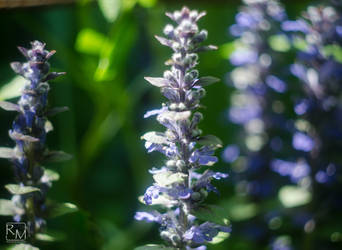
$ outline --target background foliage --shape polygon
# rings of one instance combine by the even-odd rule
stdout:
[[[237,128],[227,121],[227,112],[231,90],[225,83],[226,74],[232,70],[228,58],[234,48],[230,42],[234,39],[229,35],[228,28],[234,21],[234,17],[241,3],[237,1],[176,1],[138,0],[103,0],[96,2],[82,0],[75,4],[56,6],[8,9],[0,9],[0,55],[0,100],[15,97],[21,80],[14,75],[9,66],[9,62],[23,59],[15,46],[28,46],[29,41],[37,39],[46,42],[48,49],[56,49],[58,54],[50,61],[55,71],[66,71],[67,75],[51,82],[50,106],[69,106],[70,111],[52,118],[55,129],[48,137],[48,144],[57,149],[61,149],[74,155],[73,161],[52,166],[61,174],[61,179],[55,183],[49,195],[55,200],[72,202],[80,206],[80,211],[48,222],[50,228],[63,232],[62,241],[54,243],[44,243],[41,249],[131,249],[142,244],[160,241],[156,227],[132,220],[140,205],[137,198],[151,181],[147,170],[161,161],[158,155],[146,155],[140,136],[158,126],[153,120],[143,120],[143,114],[149,109],[159,107],[161,97],[159,91],[144,81],[143,76],[159,76],[164,69],[163,63],[169,54],[169,50],[159,45],[152,35],[160,34],[168,19],[163,15],[166,10],[179,9],[185,4],[192,8],[207,11],[207,16],[199,25],[209,31],[208,44],[219,45],[219,50],[201,55],[199,69],[202,74],[220,77],[223,81],[210,87],[202,103],[208,107],[204,112],[205,118],[201,125],[205,134],[214,133],[221,138],[225,145],[232,143]],[[242,201],[235,195],[233,183],[229,180],[219,184],[220,197],[210,196],[211,202],[224,205],[233,223],[233,235],[223,243],[210,247],[210,249],[268,249],[269,241],[246,236],[239,228],[240,223],[247,223],[263,209],[262,204]],[[0,145],[12,146],[7,133],[13,117],[11,113],[1,112],[0,135]],[[297,17],[309,1],[283,1],[290,17]],[[0,159],[0,186],[7,184],[13,177],[10,164],[5,160]],[[309,235],[293,232],[293,240],[303,249],[313,249],[305,247],[311,239]],[[9,219],[0,217],[0,240],[4,245],[5,224]],[[214,167],[223,172],[230,172],[230,166],[222,161]],[[0,188],[0,197],[8,198],[9,194],[4,188]]]

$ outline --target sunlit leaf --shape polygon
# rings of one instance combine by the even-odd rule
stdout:
[[[284,206],[287,207],[295,207],[299,206],[304,205],[310,202],[312,198],[312,194],[306,189],[301,187],[295,186],[283,186],[280,190],[278,194],[279,199]]]
[[[186,178],[188,176],[182,173],[163,172],[161,172],[153,175],[153,177],[156,182],[159,186],[166,186],[176,183],[184,182],[184,181]]]
[[[35,234],[35,236],[36,240],[48,242],[63,241],[65,238],[65,234],[61,232],[53,232],[49,231],[45,233],[39,233]]]
[[[71,203],[52,203],[48,205],[49,209],[49,217],[52,218],[64,215],[69,213],[73,213],[78,211],[78,210],[77,206]]]
[[[150,83],[151,84],[158,87],[164,87],[169,85],[169,81],[166,79],[159,77],[145,77],[144,79]]]
[[[11,148],[4,147],[0,147],[0,158],[5,158],[10,159],[14,157],[15,156],[14,154],[14,150]]]
[[[146,8],[150,8],[155,6],[157,2],[157,0],[138,0],[139,4],[144,7]]]
[[[224,44],[219,47],[219,51],[221,56],[226,59],[229,58],[232,53],[233,53],[237,46],[236,47],[236,42],[234,41],[232,42],[231,42]]]
[[[20,109],[19,105],[9,102],[4,101],[0,101],[0,108],[1,108],[7,111],[20,111]]]
[[[5,216],[11,216],[22,213],[24,211],[21,211],[18,207],[17,209],[11,200],[1,199],[0,200],[0,215]]]
[[[337,62],[342,63],[342,48],[340,46],[336,45],[329,45],[324,47],[323,51],[326,56],[333,56]]]
[[[0,101],[1,101],[17,97],[21,95],[21,88],[22,90],[25,84],[25,80],[24,78],[20,76],[16,76],[8,83],[4,85],[0,88]]]
[[[268,41],[270,46],[273,50],[281,52],[285,52],[289,51],[291,47],[290,43],[288,39],[285,35],[279,34],[281,35],[274,35],[269,37]]]
[[[75,48],[77,51],[88,54],[95,55],[99,55],[102,49],[105,44],[107,39],[104,35],[92,29],[88,28],[84,29],[82,29],[78,34],[76,39]]]
[[[14,244],[6,249],[11,250],[39,250],[39,248],[33,246],[28,244]]]
[[[99,6],[102,13],[105,18],[108,22],[114,22],[120,12],[121,4],[121,0],[98,0]]]
[[[224,232],[220,232],[212,239],[213,240],[208,243],[213,244],[218,244],[222,242],[227,239],[230,235],[230,233]]]
[[[40,189],[35,187],[29,186],[23,186],[15,184],[7,184],[9,185],[5,185],[5,187],[10,193],[14,194],[23,195],[21,194],[26,194],[34,192],[40,191]]]
[[[50,169],[45,169],[44,172],[42,179],[44,181],[55,181],[59,180],[59,176],[60,177],[58,173]]]

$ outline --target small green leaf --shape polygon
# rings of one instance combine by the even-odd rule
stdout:
[[[169,143],[166,137],[163,133],[152,131],[154,132],[149,132],[145,134],[140,138],[143,139],[149,142],[159,144],[167,144]]]
[[[235,51],[237,47],[236,45],[236,41],[232,41],[234,42],[231,42],[221,45],[219,49],[220,55],[225,59],[229,58],[231,54]]]
[[[14,158],[15,154],[14,156],[14,150],[12,148],[0,147],[0,158],[4,158],[9,159]]]
[[[291,47],[290,43],[288,39],[285,35],[281,34],[279,35],[274,35],[269,37],[268,41],[271,48],[276,51],[281,52],[285,52],[289,51]]]
[[[48,120],[46,120],[44,127],[46,133],[53,131],[53,127],[52,123]]]
[[[0,101],[1,101],[17,97],[21,95],[21,89],[23,88],[25,84],[25,80],[24,78],[20,76],[16,76],[8,83],[4,85],[0,88]]]
[[[220,81],[220,79],[215,77],[207,76],[199,78],[197,82],[196,81],[195,85],[205,87],[203,86],[207,86]]]
[[[105,46],[107,38],[102,34],[92,29],[86,28],[88,29],[82,29],[78,34],[76,39],[75,48],[78,51],[86,54],[95,55],[100,55],[102,48]]]
[[[66,153],[62,151],[47,151],[44,155],[44,160],[42,160],[46,163],[51,163],[67,161],[71,159],[72,159],[72,157],[71,155]]]
[[[230,233],[224,232],[220,232],[212,239],[213,240],[208,243],[213,244],[218,244],[222,242],[227,239],[230,235]]]
[[[14,244],[14,245],[7,248],[9,250],[39,250],[39,248],[33,246],[28,244]]]
[[[138,1],[141,6],[146,8],[150,8],[155,6],[157,2],[157,0],[140,0]]]
[[[167,247],[163,245],[148,244],[148,245],[138,247],[133,250],[178,250],[175,248],[171,247]]]
[[[209,146],[222,147],[222,141],[217,137],[213,135],[207,135],[200,137],[197,141],[198,143],[202,145]]]
[[[40,191],[40,189],[35,187],[29,186],[22,186],[15,184],[7,184],[9,185],[5,185],[5,187],[10,193],[20,195],[26,194],[34,192]]]
[[[312,194],[306,189],[301,187],[287,185],[289,186],[283,186],[280,190],[278,194],[279,199],[284,206],[285,207],[295,207],[304,205],[310,202],[312,198]]]
[[[159,77],[145,77],[143,78],[151,84],[157,87],[164,87],[169,85],[169,81],[166,79]]]
[[[54,204],[50,204],[49,211],[49,217],[52,218],[56,217],[70,213],[74,213],[74,212],[78,211],[78,210],[77,206],[71,203],[52,203]]]
[[[59,176],[60,177],[58,173],[54,171],[49,169],[45,169],[44,171],[44,175],[43,175],[42,179],[44,182],[46,181],[50,182],[48,181],[55,181],[59,180]]]
[[[209,205],[198,208],[194,213],[194,215],[198,218],[204,221],[209,221],[217,224],[220,225],[226,226],[230,224],[229,220],[228,219],[228,212],[224,209],[220,207],[212,205]]]
[[[54,232],[48,231],[50,232],[42,233],[37,233],[35,236],[36,239],[40,241],[50,242],[63,241],[65,238],[65,234],[61,232]]]
[[[21,209],[16,208],[12,201],[11,200],[1,199],[0,200],[0,215],[5,216],[12,216],[22,212],[24,212],[19,210]]]

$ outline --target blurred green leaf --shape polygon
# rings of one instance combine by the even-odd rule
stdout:
[[[150,245],[141,246],[134,249],[135,250],[177,250],[175,249],[177,248],[167,247],[163,245],[159,245],[149,244]]]
[[[0,215],[5,216],[12,216],[18,213],[17,208],[16,208],[11,200],[1,199],[0,200]]]
[[[13,148],[1,147],[0,148],[0,158],[3,158],[10,159],[14,157],[14,152]]]
[[[116,19],[120,12],[121,6],[121,0],[102,0],[98,0],[99,6],[102,13],[105,18],[108,22],[114,22]],[[123,1],[125,0],[122,0]]]
[[[221,140],[217,137],[213,135],[207,135],[200,137],[197,141],[199,144],[207,146],[221,147],[222,147],[222,143],[223,144]]]
[[[25,79],[24,78],[20,76],[16,76],[9,82],[0,88],[0,101],[1,101],[17,97],[21,95],[21,89],[24,87],[25,83]]]
[[[286,36],[281,34],[282,35],[274,35],[269,37],[268,41],[271,48],[276,51],[282,52],[286,52],[290,50],[291,46],[289,41],[287,37]]]
[[[33,246],[28,244],[14,244],[14,245],[7,248],[9,250],[39,250],[39,248]]]
[[[49,207],[49,217],[53,218],[56,217],[64,215],[69,213],[73,213],[78,211],[78,210],[77,206],[71,203],[54,203],[50,202]]]
[[[335,60],[339,62],[340,63],[342,63],[342,49],[339,45],[333,44],[335,45],[329,45],[324,47],[323,51],[326,56],[331,56],[335,58]]]
[[[40,189],[35,187],[29,186],[22,186],[15,184],[7,184],[9,185],[5,185],[5,187],[10,193],[14,194],[23,195],[21,194],[26,194],[34,192],[40,191]]]
[[[219,232],[218,235],[213,238],[212,241],[208,242],[211,244],[218,244],[222,242],[227,239],[230,235],[230,233],[223,232]]]
[[[143,7],[148,8],[154,7],[156,5],[157,1],[158,0],[138,0],[139,4]]]
[[[230,224],[230,223],[228,219],[228,212],[224,208],[212,205],[209,205],[198,208],[195,212],[194,210],[194,215],[201,220],[205,221],[209,221],[217,224],[226,226]]]
[[[307,204],[308,203],[312,200],[312,196],[310,192],[307,190],[301,187],[295,186],[291,186],[287,185],[289,186],[283,186],[279,191],[278,195],[279,199],[284,206],[289,208],[291,207],[295,207]]]
[[[43,178],[42,176],[43,180],[51,181],[55,181],[59,180],[60,177],[58,173],[50,169],[45,169],[44,171]]]
[[[51,242],[59,241],[63,241],[66,238],[64,233],[60,232],[53,232],[49,231],[45,233],[37,233],[35,236],[36,239],[40,241]]]
[[[236,47],[236,42],[234,41],[232,42],[231,42],[224,44],[220,46],[219,47],[219,52],[221,56],[225,59],[229,58],[232,53],[233,53],[237,46]]]
[[[102,49],[106,44],[107,40],[106,36],[94,30],[89,28],[85,28],[80,31],[77,36],[75,44],[75,49],[80,52],[87,54],[94,55],[99,55]]]

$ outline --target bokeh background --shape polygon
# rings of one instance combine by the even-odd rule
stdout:
[[[144,120],[143,115],[147,110],[159,107],[163,99],[158,90],[144,81],[143,76],[160,76],[165,68],[164,62],[170,54],[169,49],[159,45],[153,36],[162,33],[163,26],[169,21],[163,12],[180,9],[183,5],[208,12],[199,25],[209,31],[208,43],[218,45],[219,50],[201,55],[199,69],[202,75],[211,75],[223,79],[220,83],[208,87],[203,103],[208,108],[203,111],[205,118],[201,126],[204,132],[214,134],[221,138],[225,145],[235,143],[238,127],[228,121],[227,114],[232,88],[226,84],[227,74],[233,69],[228,59],[232,49],[229,45],[233,39],[227,30],[234,22],[235,15],[242,2],[233,0],[190,1],[172,0],[108,0],[94,1],[83,0],[76,2],[28,7],[0,8],[0,101],[15,96],[21,83],[9,67],[9,62],[24,60],[15,46],[29,46],[29,41],[38,40],[47,42],[47,49],[56,49],[57,53],[50,62],[54,70],[68,72],[65,76],[51,82],[50,101],[51,106],[68,106],[71,110],[52,118],[55,129],[48,137],[48,145],[54,149],[61,149],[75,156],[69,162],[48,166],[60,173],[61,179],[54,184],[49,194],[50,198],[60,201],[69,201],[79,206],[79,212],[48,221],[49,228],[60,233],[61,241],[40,244],[41,249],[110,249],[127,250],[143,244],[160,242],[157,225],[133,221],[134,212],[144,206],[136,199],[153,180],[146,170],[160,165],[162,161],[158,154],[147,155],[140,137],[145,132],[160,128],[153,119]],[[230,238],[221,244],[210,246],[209,249],[225,249],[236,250],[269,249],[270,239],[280,233],[271,228],[264,238],[252,237],[259,232],[253,227],[249,233],[242,230],[254,217],[263,212],[262,201],[251,202],[241,201],[231,179],[218,184],[221,196],[211,195],[208,202],[224,205],[233,225],[233,232]],[[13,146],[8,136],[8,130],[14,117],[13,113],[0,111],[0,146]],[[0,197],[10,198],[3,186],[13,180],[11,166],[6,160],[0,159]],[[307,250],[316,249],[309,243],[313,237],[303,232],[292,232],[292,239],[299,249]],[[285,0],[284,5],[290,17],[295,18],[304,10],[310,1],[293,1]],[[5,245],[5,224],[10,218],[0,217],[0,241]],[[215,168],[223,172],[231,172],[230,165],[221,160]],[[320,250],[342,248],[337,243]],[[274,203],[270,206],[277,206],[278,197],[274,195]],[[279,230],[286,231],[286,224]]]

